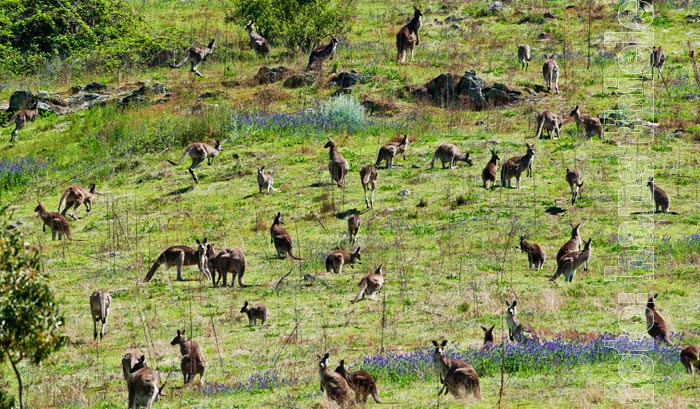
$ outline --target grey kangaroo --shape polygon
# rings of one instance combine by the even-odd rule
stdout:
[[[206,158],[208,166],[212,164],[215,157],[222,151],[221,142],[216,139],[215,147],[203,142],[196,142],[187,146],[180,159],[176,162],[169,160],[168,161],[171,165],[176,166],[180,165],[188,155],[192,158],[192,163],[188,169],[195,183],[198,183],[198,178],[194,171]]]
[[[105,331],[106,321],[111,303],[111,296],[109,290],[96,290],[89,298],[94,330],[93,335],[95,340],[97,337],[97,331],[96,327],[99,320],[102,324],[100,334],[100,339],[102,339]]]
[[[437,341],[433,340],[432,342],[435,348],[433,356],[435,362],[438,366],[441,381],[443,387],[438,394],[438,396],[444,392],[445,394],[450,393],[457,399],[461,399],[473,393],[474,397],[479,400],[481,399],[480,384],[480,379],[475,369],[469,364],[463,360],[447,357],[444,348],[447,344],[447,340],[443,340],[439,345]]]
[[[6,127],[13,123],[15,124],[15,128],[12,132],[11,136],[10,143],[14,142],[18,133],[27,123],[27,122],[34,121],[38,114],[38,103],[39,102],[35,101],[35,105],[33,109],[21,110],[14,113],[8,121],[7,123],[1,126]]]
[[[255,31],[253,27],[254,22],[253,20],[249,20],[245,27],[249,35],[250,41],[250,47],[255,51],[256,55],[266,57],[268,56],[271,48],[269,42]]]
[[[520,178],[522,173],[527,170],[527,176],[532,178],[532,165],[534,161],[535,150],[534,144],[532,145],[526,142],[527,151],[524,156],[518,156],[509,158],[501,167],[501,186],[511,188],[511,180],[514,176],[516,179],[516,187],[520,189]]]
[[[189,61],[191,65],[190,71],[196,75],[202,77],[201,73],[197,70],[197,66],[202,62],[206,60],[208,56],[212,54],[213,51],[216,47],[215,39],[212,39],[207,47],[201,46],[193,46],[187,49],[184,56],[181,61],[176,64],[171,64],[171,68],[178,68],[182,67],[185,63]]]
[[[405,161],[405,151],[407,147],[410,143],[407,135],[403,135],[401,141],[395,141],[389,142],[385,144],[380,148],[377,159],[375,165],[378,169],[381,161],[385,161],[385,165],[384,169],[393,168],[393,161],[396,155],[401,154]]]
[[[89,190],[77,185],[68,187],[62,195],[59,202],[58,211],[60,213],[65,217],[66,212],[72,207],[72,208],[69,214],[74,220],[80,220],[74,215],[74,211],[77,210],[80,205],[84,205],[87,213],[91,211],[92,203],[98,193],[96,190],[95,184],[91,182]],[[65,203],[65,206],[61,212],[61,208]]]
[[[321,71],[322,66],[326,59],[332,59],[334,56],[339,42],[335,36],[331,36],[330,42],[326,45],[322,45],[317,47],[312,50],[310,54],[309,61],[306,68],[307,71],[317,68]]]
[[[420,9],[414,6],[414,14],[410,22],[401,28],[397,34],[396,40],[397,54],[396,62],[401,63],[405,62],[407,50],[411,52],[411,62],[413,59],[414,47],[420,44],[420,38],[418,33],[420,26],[421,28],[423,14]]]

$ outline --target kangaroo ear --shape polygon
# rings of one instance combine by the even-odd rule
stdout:
[[[144,356],[146,355],[142,356],[141,357],[139,360],[140,363],[145,363],[146,357]]]
[[[658,293],[655,293],[653,297],[654,299],[658,297]]]
[[[326,352],[323,358],[324,359],[328,359],[329,357],[329,352]]]
[[[517,300],[514,300],[512,304],[511,303],[511,307],[515,307],[517,304]]]
[[[486,332],[488,331],[486,327],[482,326],[480,326],[481,329]]]
[[[206,244],[208,239],[205,237],[203,241],[203,244]]]
[[[195,239],[196,242],[199,246],[201,243],[199,239]]]
[[[436,347],[438,347],[438,345],[437,341],[433,340],[432,339],[432,344]]]
[[[355,251],[355,253],[360,253],[361,247],[358,247]]]
[[[496,324],[493,324],[489,329],[489,331],[493,331],[493,329],[494,329]]]
[[[345,362],[344,364],[344,360],[340,360],[339,364],[340,366],[344,366]]]
[[[448,342],[447,340],[443,340],[441,344],[442,347],[445,347],[446,346]]]

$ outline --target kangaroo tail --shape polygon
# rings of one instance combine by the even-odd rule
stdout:
[[[375,383],[372,388],[372,396],[373,398],[376,403],[383,403],[379,398],[377,388]]]
[[[188,150],[186,149],[183,153],[183,154],[177,162],[172,162],[174,161],[168,160],[168,161],[171,165],[176,166],[181,165],[182,163],[185,159],[188,154]]]
[[[67,189],[60,198],[58,208],[58,213],[60,213],[62,207],[69,193],[69,189]]]
[[[148,271],[143,281],[147,282],[152,279],[152,278],[156,271],[159,267],[165,260],[164,253],[161,253],[161,254]]]
[[[538,128],[536,136],[537,140],[538,139],[542,136],[541,135],[543,129],[544,121],[544,117],[539,121],[538,126]]]
[[[293,254],[291,248],[289,252],[290,257],[294,259],[295,260],[303,260],[303,258],[301,258]]]
[[[503,187],[505,187],[506,183],[506,164],[504,163],[501,167],[500,173],[501,185]]]
[[[363,280],[361,284],[360,289],[354,300],[350,303],[352,304],[356,303],[358,300],[362,298],[367,287],[367,284],[365,280]],[[373,393],[374,395],[374,390]]]
[[[170,67],[173,68],[179,68],[183,66],[187,61],[188,60],[188,56],[187,53],[186,53],[182,60],[176,64],[170,64]]]
[[[101,297],[100,298],[100,319],[103,325],[105,323],[106,319],[106,301],[104,295]]]
[[[431,162],[430,169],[433,169],[438,156],[436,152],[436,155],[435,153]]]
[[[11,116],[11,118],[4,124],[0,124],[0,126],[4,127],[8,127],[11,123],[14,123],[17,117],[18,113],[16,113]]]

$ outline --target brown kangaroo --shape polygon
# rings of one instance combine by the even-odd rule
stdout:
[[[128,409],[137,409],[143,405],[148,409],[152,409],[152,404],[158,400],[165,385],[158,386],[159,378],[158,372],[151,368],[144,367],[132,372],[127,382],[128,390]]]
[[[187,146],[181,158],[176,162],[169,160],[168,161],[171,165],[176,166],[180,165],[188,155],[192,158],[192,163],[188,169],[188,170],[196,184],[198,182],[198,178],[194,171],[206,158],[208,165],[211,165],[215,157],[222,151],[221,142],[217,139],[214,147],[204,142],[196,142]]]
[[[665,190],[657,186],[654,181],[654,177],[650,177],[646,185],[650,188],[655,204],[655,213],[658,213],[660,211],[664,213],[668,213],[670,204],[670,200],[669,196]]]
[[[558,115],[549,110],[545,110],[540,113],[536,116],[537,124],[537,131],[536,138],[539,139],[541,138],[543,130],[547,131],[548,136],[550,139],[554,139],[552,136],[552,131],[554,131],[557,139],[561,137],[561,130],[562,122]]]
[[[91,212],[92,202],[99,193],[96,191],[95,184],[91,182],[89,190],[77,185],[69,187],[65,190],[59,201],[58,212],[62,214],[64,217],[69,208],[72,208],[69,214],[74,220],[80,220],[74,216],[74,212],[83,203],[87,212]],[[65,206],[61,212],[61,207],[65,204]]]
[[[269,317],[269,310],[264,304],[260,303],[250,307],[246,300],[240,312],[246,314],[249,320],[249,325],[252,326],[257,324],[257,320],[261,320],[261,325],[265,325]]]
[[[537,331],[532,326],[520,322],[517,317],[517,302],[515,299],[511,305],[506,301],[507,308],[506,315],[506,321],[509,331],[509,339],[512,341],[521,342],[538,341],[539,337]]]
[[[482,172],[482,179],[484,188],[488,189],[494,186],[497,176],[498,162],[500,158],[495,150],[491,148],[491,158]]]
[[[577,251],[569,252],[557,260],[557,269],[554,275],[550,279],[550,281],[555,281],[559,276],[563,274],[565,278],[565,282],[572,282],[574,276],[577,270],[582,264],[586,264],[584,270],[587,271],[587,262],[591,254],[591,245],[592,239],[590,239],[585,243],[583,251]]]
[[[183,329],[182,331],[178,330],[175,338],[171,341],[171,345],[179,345],[181,354],[181,370],[183,374],[185,385],[189,384],[198,373],[200,376],[200,384],[204,386],[204,373],[207,367],[207,363],[198,343],[195,341],[187,341],[185,338],[185,330]]]
[[[382,269],[382,265],[379,265],[374,272],[368,274],[363,277],[359,284],[360,289],[354,300],[350,303],[353,304],[362,299],[366,296],[368,296],[374,299],[381,289],[385,281],[383,275]]]
[[[269,195],[270,191],[274,191],[278,190],[273,187],[273,177],[269,174],[263,173],[265,166],[261,166],[263,167],[258,168],[257,176],[257,180],[259,188],[259,194],[262,194],[264,189]]]
[[[56,240],[58,236],[58,240],[62,240],[62,236],[65,235],[70,240],[72,237],[69,223],[66,217],[59,213],[46,211],[46,210],[40,201],[34,211],[39,215],[43,222],[42,231],[45,232],[46,225],[50,227],[52,234],[52,240]]]
[[[141,351],[137,349],[128,349],[124,355],[122,359],[122,367],[124,380],[128,382],[129,379],[132,373],[146,366],[145,357]]]
[[[233,288],[236,278],[241,289],[249,286],[242,282],[246,267],[246,259],[243,251],[237,248],[225,247],[214,255],[214,249],[212,244],[208,244],[206,250],[208,267],[211,273],[214,287],[218,286],[219,283],[223,277],[223,287],[227,287],[227,276],[230,271],[232,275],[231,287]],[[218,272],[218,278],[216,275]]]
[[[35,106],[33,109],[23,110],[18,111],[13,114],[7,123],[1,126],[6,127],[13,123],[15,124],[15,128],[12,132],[11,136],[10,143],[14,142],[18,133],[27,123],[27,122],[34,121],[38,113],[38,104],[35,100]]]
[[[332,269],[334,273],[338,274],[342,273],[342,267],[349,264],[352,269],[354,263],[361,264],[361,257],[360,252],[361,248],[359,246],[354,252],[350,253],[343,250],[335,250],[330,252],[326,257],[325,263],[326,267],[326,272],[330,273]]]
[[[495,324],[488,328],[481,326],[480,327],[484,332],[484,342],[482,346],[479,350],[480,353],[493,348],[497,346],[496,345],[493,334],[493,331],[495,327]]]
[[[527,150],[526,155],[513,157],[509,158],[501,167],[501,186],[511,188],[511,178],[516,177],[516,187],[520,189],[520,178],[522,173],[527,170],[527,176],[532,178],[532,165],[534,161],[535,150],[534,144],[526,143]]]
[[[201,46],[193,46],[187,49],[183,58],[179,63],[175,64],[171,64],[171,68],[179,68],[183,66],[188,60],[191,65],[190,71],[196,75],[202,77],[201,73],[197,70],[197,66],[202,62],[206,60],[208,56],[212,54],[213,51],[216,47],[215,39],[212,39],[207,47]]]
[[[385,165],[384,169],[393,168],[393,163],[394,157],[399,154],[402,154],[403,159],[405,160],[405,151],[407,147],[410,143],[407,135],[403,135],[401,141],[392,141],[385,144],[380,148],[377,159],[375,165],[378,168],[381,162],[381,161],[385,161]]]
[[[585,133],[587,139],[591,139],[593,135],[597,135],[601,139],[603,130],[602,125],[600,119],[595,116],[580,113],[579,105],[575,105],[577,106],[571,111],[570,116],[573,117],[577,125],[577,129],[580,133],[580,127],[583,126]]]
[[[411,61],[413,61],[414,46],[420,45],[420,40],[418,31],[422,23],[422,17],[423,15],[420,9],[414,6],[414,15],[410,22],[401,28],[397,34],[396,40],[397,52],[397,63],[401,63],[405,62],[407,50],[411,52]]]
[[[253,20],[249,20],[245,27],[249,35],[250,41],[250,46],[255,52],[259,56],[268,57],[271,47],[268,41],[256,32],[253,27],[254,22]]]
[[[97,337],[96,323],[100,320],[102,324],[100,334],[100,339],[102,339],[105,331],[106,321],[111,303],[111,296],[109,290],[96,290],[89,298],[94,330],[93,334],[95,340]]]
[[[572,197],[571,202],[572,206],[574,205],[579,195],[579,190],[583,185],[580,169],[576,168],[572,169],[566,168],[566,180],[570,187]]]
[[[376,403],[382,403],[378,396],[378,391],[375,379],[371,374],[365,371],[357,371],[349,372],[345,364],[344,360],[341,360],[339,365],[335,370],[335,372],[341,375],[346,381],[355,393],[355,401],[358,403],[365,403],[370,394]]]
[[[434,168],[435,162],[439,159],[442,164],[442,168],[445,169],[445,164],[449,162],[449,169],[453,169],[456,161],[462,161],[466,163],[471,166],[473,163],[469,157],[469,153],[463,154],[460,151],[454,144],[444,143],[437,146],[431,164],[430,169]]]
[[[686,370],[688,374],[692,375],[697,372],[700,373],[700,346],[696,345],[689,345],[683,349],[680,353],[680,360]]]
[[[353,246],[355,244],[357,235],[361,224],[361,219],[360,215],[356,213],[349,216],[348,219],[348,229],[350,240],[350,246]]]
[[[439,366],[440,380],[444,387],[438,392],[438,396],[444,392],[445,394],[450,393],[457,399],[462,399],[473,393],[476,399],[481,400],[480,384],[480,380],[478,375],[474,368],[463,360],[451,358],[447,358],[444,348],[447,344],[447,340],[443,340],[439,345],[437,341],[433,340],[432,342],[435,347],[434,356],[434,362]]]
[[[324,146],[324,148],[329,148],[329,163],[328,168],[331,176],[332,182],[336,182],[339,187],[343,187],[345,175],[346,175],[350,166],[339,151],[334,140],[328,137],[328,142]]]
[[[148,271],[143,281],[148,282],[153,276],[160,265],[164,264],[168,267],[177,266],[177,281],[184,281],[182,274],[182,267],[184,266],[199,265],[199,254],[198,250],[188,246],[179,245],[169,247],[162,252]],[[197,238],[196,241],[198,245],[207,243],[207,237],[201,242]]]
[[[306,68],[306,71],[312,70],[314,68],[322,69],[322,65],[327,58],[333,59],[339,42],[335,36],[331,36],[330,42],[326,45],[321,45],[313,49],[310,54],[309,61]]]
[[[544,80],[550,94],[552,90],[552,85],[554,88],[555,94],[559,94],[558,84],[559,68],[554,58],[554,53],[550,56],[545,55],[545,61],[542,69]]]
[[[655,300],[658,296],[658,294],[649,294],[648,301],[646,305],[645,315],[648,334],[656,340],[665,342],[670,345],[671,344],[669,336],[670,334],[670,330],[667,324],[660,314],[656,311],[655,304]]]
[[[367,208],[373,208],[374,197],[374,193],[376,188],[376,182],[378,175],[377,170],[374,166],[370,165],[366,165],[360,170],[361,184],[362,184]],[[369,199],[367,193],[367,192],[369,189],[371,192]]]
[[[542,249],[539,245],[535,244],[531,244],[526,241],[525,236],[521,236],[520,241],[520,247],[521,251],[527,254],[528,258],[529,268],[535,268],[535,270],[540,270],[545,261],[545,255]]]
[[[652,51],[650,55],[650,65],[652,69],[652,80],[653,78],[654,67],[658,70],[660,76],[662,70],[665,63],[665,55],[663,51],[661,46],[657,47],[654,46]]]
[[[518,59],[521,63],[521,69],[527,71],[531,57],[530,46],[526,44],[522,44],[524,45],[519,45],[517,51]]]
[[[270,228],[271,240],[275,247],[277,252],[277,258],[281,259],[285,258],[287,253],[292,258],[296,260],[303,260],[293,254],[293,241],[291,235],[280,225],[284,224],[281,213],[279,211],[276,215],[272,225]]]
[[[575,252],[579,251],[581,246],[582,242],[580,234],[580,229],[581,223],[575,225],[571,224],[572,229],[570,238],[567,242],[562,245],[558,251],[556,258],[557,262],[565,255],[571,252]]]
[[[321,391],[325,391],[326,395],[329,399],[334,401],[342,408],[347,408],[352,406],[351,389],[344,377],[336,372],[329,369],[327,364],[327,360],[329,357],[329,353],[327,353],[322,357],[319,356],[319,365],[320,387]]]

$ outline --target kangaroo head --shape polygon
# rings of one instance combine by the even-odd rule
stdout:
[[[467,152],[464,156],[464,162],[471,166],[473,165],[473,162],[470,157],[470,154]]]
[[[131,373],[133,373],[141,369],[146,367],[146,360],[145,356],[141,356],[138,362],[134,364],[134,365],[130,370]]]
[[[177,329],[177,334],[173,340],[171,341],[171,345],[176,345],[180,344],[181,341],[184,341],[185,332],[184,328],[182,331],[178,330]]]
[[[578,116],[579,112],[579,105],[577,104],[575,108],[571,111],[569,115],[572,117],[574,117]]]
[[[405,134],[404,134],[401,142],[402,144],[409,145],[410,143],[410,142],[407,135]]]
[[[284,222],[282,218],[282,216],[280,212],[278,212],[275,217],[273,224],[284,224]]]
[[[484,332],[485,342],[494,342],[493,331],[495,327],[495,323],[489,328],[487,328],[483,326],[480,326],[481,328]]]
[[[249,20],[249,21],[246,25],[245,27],[249,32],[253,30],[253,20]]]
[[[591,249],[592,245],[591,246],[592,240],[592,238],[589,238],[589,240],[585,242],[584,247],[584,251]]]
[[[496,150],[492,149],[491,150],[491,155],[492,153],[491,159],[496,161],[500,160],[500,157],[498,155]]]
[[[447,344],[448,340],[444,340],[440,343],[434,340],[432,340],[432,342],[435,347],[434,353],[434,357],[437,361],[438,360],[445,356],[444,348]]]
[[[423,14],[419,7],[413,6],[414,12],[414,18],[423,16]]]
[[[38,204],[34,210],[36,212],[41,212],[45,210],[41,202],[38,202]]]
[[[322,369],[322,370],[327,368],[327,359],[329,358],[329,354],[327,351],[323,357],[319,357],[320,359],[319,364],[319,368]]]
[[[222,151],[222,143],[219,139],[215,140],[215,149],[218,151]]]
[[[361,264],[361,255],[360,253],[361,247],[359,247],[352,253],[352,257],[355,263],[360,264]],[[351,266],[352,268],[352,265]]]
[[[329,137],[328,136],[328,141],[324,146],[324,148],[331,148],[331,149],[335,148],[336,145],[333,139]]]
[[[383,271],[382,273],[382,264],[380,264],[375,270],[374,274],[381,275],[382,275]]]
[[[649,294],[648,298],[647,307],[649,309],[655,309],[655,298],[659,297],[658,296],[658,293],[654,293],[656,294]]]
[[[654,179],[655,178],[651,177],[648,179],[647,186],[653,188],[654,184]]]
[[[216,47],[215,39],[211,39],[209,44],[208,47],[210,49],[213,51]]]
[[[572,238],[574,238],[579,237],[580,233],[579,229],[581,224],[579,223],[580,224],[572,225],[571,239]]]
[[[332,42],[333,46],[337,46],[339,43],[338,39],[335,36],[331,35],[331,44]]]
[[[512,304],[509,305],[507,301],[506,300],[506,305],[508,306],[507,310],[507,314],[512,317],[513,316],[517,315],[517,311],[516,307],[517,303],[517,300],[514,300]]]
[[[532,144],[526,143],[527,153],[527,154],[534,155],[535,153],[535,148],[534,144]]]
[[[244,312],[248,311],[248,303],[249,302],[245,301],[243,306],[241,310],[239,311],[242,313],[246,313]]]

